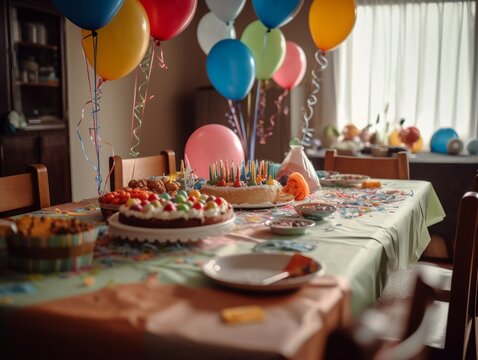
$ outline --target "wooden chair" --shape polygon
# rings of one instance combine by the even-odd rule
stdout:
[[[424,358],[427,354],[425,343],[426,338],[429,331],[437,308],[433,303],[435,292],[441,281],[441,277],[436,273],[426,273],[420,269],[415,269],[414,273],[416,277],[413,296],[405,305],[406,315],[399,317],[393,317],[375,308],[367,310],[355,325],[347,329],[339,329],[332,332],[328,339],[325,356],[326,359],[339,359],[364,360],[368,359],[381,360],[406,360]],[[396,326],[401,322],[402,332],[395,342],[386,339],[391,325]]]
[[[42,164],[36,164],[28,166],[29,172],[17,175],[0,177],[0,217],[11,216],[48,207],[50,206],[50,199],[48,175],[46,166]]]
[[[433,329],[437,330],[434,343],[430,347],[432,358],[464,359],[466,355],[476,359],[475,325],[477,288],[478,252],[478,194],[474,192],[468,192],[462,198],[460,203],[456,233],[453,268],[440,268],[441,277],[451,280],[445,285],[437,293],[436,299],[440,305],[440,313],[433,319],[440,323]],[[383,294],[379,302],[386,303],[389,298],[405,297],[412,282],[409,271],[399,271],[391,275]],[[424,267],[432,265],[422,264]]]
[[[406,152],[401,152],[397,153],[397,157],[392,158],[376,157],[338,156],[336,150],[327,150],[325,154],[324,163],[324,170],[329,171],[336,171],[343,173],[361,174],[370,176],[374,178],[393,179],[410,179],[408,156]]]
[[[125,187],[131,179],[136,179],[147,178],[151,176],[156,176],[176,174],[175,153],[171,150],[164,150],[158,155],[127,159],[123,159],[119,156],[110,157],[109,161],[110,171],[112,169],[110,181],[111,190],[114,191]]]

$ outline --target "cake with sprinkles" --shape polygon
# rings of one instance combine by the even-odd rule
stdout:
[[[280,199],[282,187],[278,181],[274,180],[273,168],[272,163],[264,161],[253,161],[243,162],[239,165],[235,166],[226,162],[221,161],[213,164],[209,167],[209,181],[202,186],[201,191],[205,194],[223,198],[230,203],[234,205],[253,204],[262,204],[275,203]]]
[[[191,190],[189,193],[184,190],[179,190],[174,198],[166,193],[159,195],[157,199],[153,200],[143,200],[131,198],[123,205],[119,208],[119,219],[120,223],[131,226],[150,228],[179,228],[192,227],[216,224],[229,220],[233,217],[233,210],[231,204],[221,197],[212,196],[204,194],[197,190]]]

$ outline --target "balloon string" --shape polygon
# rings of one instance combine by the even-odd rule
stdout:
[[[320,90],[319,77],[315,70],[317,69],[319,72],[323,72],[327,68],[328,62],[325,55],[325,52],[321,50],[316,50],[315,57],[316,63],[313,70],[311,72],[312,79],[311,80],[311,92],[306,102],[307,107],[303,109],[303,118],[302,135],[301,146],[310,146],[312,142],[314,135],[314,129],[309,127],[310,120],[312,119],[314,112],[314,107],[318,102],[317,95]]]
[[[240,119],[240,123],[243,134],[245,146],[244,148],[245,156],[247,156],[247,149],[248,139],[248,135],[246,131],[245,123],[243,114],[240,101],[237,101],[235,102],[237,106]]]
[[[259,113],[259,106],[261,90],[261,81],[259,78],[257,81],[256,97],[255,106],[254,117],[252,127],[250,145],[249,159],[254,160],[255,149],[255,145],[257,129],[257,124]]]
[[[267,129],[266,131],[266,127],[264,119],[264,115],[266,104],[266,91],[264,87],[261,87],[261,92],[260,96],[258,121],[257,126],[257,135],[259,138],[259,143],[263,145],[266,144],[266,138],[273,134]]]
[[[159,51],[160,52],[156,54],[156,59],[158,60],[158,64],[160,68],[167,70],[168,68],[167,64],[165,63],[163,51],[161,44],[159,40],[155,39],[156,40],[153,40],[155,45],[158,47]]]
[[[140,144],[140,132],[142,125],[145,108],[148,101],[154,98],[155,95],[147,96],[152,69],[152,65],[155,57],[155,45],[151,42],[147,53],[143,58],[136,71],[135,80],[133,101],[132,124],[131,142],[130,155],[136,158],[139,154],[138,148]],[[144,81],[138,86],[138,78],[140,74],[141,71]],[[134,126],[136,120],[138,126]],[[136,100],[138,96],[140,100]]]
[[[273,130],[275,126],[276,120],[279,119],[282,114],[286,116],[288,115],[289,111],[288,107],[286,105],[283,109],[283,101],[285,97],[289,94],[289,90],[285,89],[278,97],[274,102],[274,104],[276,107],[276,113],[271,115],[269,119],[269,125],[263,134],[263,138],[259,139],[261,144],[265,144],[266,142],[267,137],[268,137],[273,135]]]
[[[248,148],[247,147],[247,144],[245,140],[244,134],[243,134],[241,126],[240,126],[236,110],[232,101],[233,100],[228,99],[229,110],[232,118],[235,130],[236,134],[237,133],[240,140],[244,149]]]

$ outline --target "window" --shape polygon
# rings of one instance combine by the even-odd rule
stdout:
[[[363,0],[357,2],[357,22],[351,35],[334,53],[334,79],[336,86],[337,126],[341,129],[347,123],[353,123],[361,128],[369,123],[374,124],[380,114],[379,128],[385,129],[387,122],[390,131],[397,126],[401,118],[406,119],[405,125],[415,125],[420,129],[426,145],[435,130],[442,127],[453,127],[464,141],[477,135],[476,112],[476,84],[477,66],[475,62],[475,20],[476,14],[475,1],[381,1]]]

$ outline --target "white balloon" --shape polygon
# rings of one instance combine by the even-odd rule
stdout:
[[[201,19],[198,25],[197,32],[197,37],[199,44],[201,48],[205,53],[207,55],[213,46],[218,42],[224,39],[236,39],[236,33],[233,24],[228,25],[219,19],[211,12],[209,12]]]
[[[206,3],[209,9],[220,19],[226,23],[233,21],[239,14],[242,10],[245,4],[246,0],[206,0]]]

